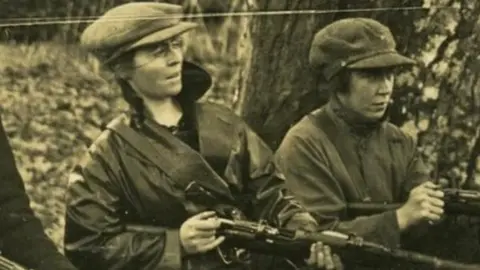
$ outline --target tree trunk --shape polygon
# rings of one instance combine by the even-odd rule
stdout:
[[[324,25],[332,21],[334,14],[318,15],[313,15],[291,14],[293,15],[259,16],[254,17],[251,30],[252,34],[253,55],[251,64],[250,75],[247,81],[248,88],[242,104],[241,114],[245,117],[247,121],[271,147],[276,148],[284,134],[293,122],[299,120],[301,116],[326,101],[326,98],[313,91],[316,81],[312,73],[308,68],[308,52],[311,40],[315,31]],[[311,9],[336,9],[339,1],[310,1],[298,0],[294,1],[276,0],[259,0],[257,9],[263,11]]]
[[[247,16],[232,16],[228,15],[221,17],[209,17],[208,14],[223,13],[236,13],[245,12],[250,9],[250,1],[244,0],[234,0],[230,1],[218,0],[186,0],[183,4],[188,14],[203,14],[207,16],[200,18],[193,18],[192,21],[197,22],[200,26],[197,31],[191,32],[192,42],[189,42],[189,46],[186,54],[186,58],[200,64],[208,70],[213,78],[213,86],[203,98],[216,103],[220,103],[234,110],[238,105],[241,93],[245,93],[245,82],[248,74],[251,55],[251,39],[249,29],[251,18]]]

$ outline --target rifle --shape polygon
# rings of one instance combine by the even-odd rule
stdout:
[[[10,260],[5,257],[0,255],[0,270],[30,270],[26,268],[17,263]]]
[[[480,217],[480,192],[473,190],[466,190],[450,188],[443,189],[445,206],[444,205],[444,210],[447,215],[459,216],[460,215],[473,216]],[[376,214],[383,212],[397,209],[401,207],[402,203],[386,203],[364,202],[359,203],[351,203],[347,204],[347,215],[351,218]]]
[[[249,260],[249,250],[261,254],[278,256],[288,258],[290,262],[305,259],[310,255],[310,246],[319,241],[331,247],[333,252],[339,254],[344,261],[355,263],[360,265],[378,267],[380,262],[392,267],[392,263],[401,262],[407,265],[417,265],[428,266],[432,269],[480,269],[480,265],[471,265],[459,263],[401,249],[391,249],[376,243],[366,241],[362,238],[351,234],[345,234],[333,231],[316,232],[312,233],[299,230],[292,230],[270,226],[266,224],[248,221],[240,210],[234,206],[223,204],[224,200],[195,182],[190,182],[185,191],[186,199],[196,204],[204,206],[218,213],[221,219],[221,226],[217,234],[225,236],[226,240],[216,250],[225,263],[229,264],[233,261],[244,262]]]
[[[431,269],[455,269],[459,270],[476,269],[480,269],[480,265],[465,264],[448,260],[439,259],[439,258],[401,249],[392,249],[376,243],[366,241],[362,238],[351,234],[346,234],[334,231],[308,232],[274,227],[264,224],[251,222],[244,220],[233,220],[220,218],[221,226],[217,235],[223,235],[226,239],[224,243],[227,246],[244,248],[248,250],[263,254],[299,259],[306,259],[310,253],[309,249],[312,244],[319,241],[331,247],[333,252],[339,254],[341,258],[346,259],[353,264],[353,260],[364,266],[371,266],[378,267],[380,262],[390,266],[394,263],[401,262],[410,266],[408,269],[413,266],[418,266],[427,267]]]

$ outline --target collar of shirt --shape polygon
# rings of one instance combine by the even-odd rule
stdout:
[[[195,104],[180,104],[182,108],[182,115],[178,122],[178,124],[170,126],[160,124],[153,119],[149,113],[145,110],[143,115],[145,120],[143,123],[138,123],[134,121],[131,122],[132,127],[146,134],[150,137],[155,137],[156,132],[155,129],[159,128],[166,129],[174,135],[176,135],[179,133],[196,130]],[[145,124],[145,121],[148,121],[148,125]]]

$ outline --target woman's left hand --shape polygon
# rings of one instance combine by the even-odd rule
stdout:
[[[338,255],[332,254],[330,246],[325,245],[321,242],[317,242],[311,246],[310,253],[310,257],[306,261],[307,265],[314,269],[337,270],[343,270],[343,265]]]

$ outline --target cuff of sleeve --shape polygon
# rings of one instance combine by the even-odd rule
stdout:
[[[311,232],[316,231],[318,228],[318,224],[314,218],[307,212],[300,212],[295,214],[286,222],[285,227],[286,228],[295,230],[300,229]]]
[[[179,234],[179,230],[167,230],[165,237],[165,245],[163,254],[162,259],[160,262],[161,269],[166,269],[177,270],[181,269],[182,265],[182,250],[180,242]]]
[[[382,222],[383,226],[382,231],[383,234],[388,235],[390,240],[390,244],[391,248],[399,248],[400,246],[400,234],[401,234],[397,218],[396,212],[397,211],[393,210],[391,211],[387,211],[381,214],[382,215],[384,216],[385,222]]]

